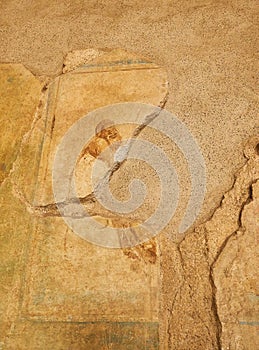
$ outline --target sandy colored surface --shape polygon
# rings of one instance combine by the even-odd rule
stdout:
[[[117,50],[91,60],[90,66],[85,63],[77,69],[70,67],[68,56],[67,72],[56,79],[48,85],[44,85],[21,65],[1,64],[2,91],[7,93],[1,101],[10,114],[10,119],[15,119],[16,113],[20,118],[15,124],[20,133],[14,128],[9,129],[7,124],[3,140],[3,162],[9,170],[6,174],[1,186],[2,216],[1,236],[2,240],[2,260],[1,283],[3,287],[2,306],[1,338],[4,348],[23,348],[60,348],[74,346],[74,348],[104,349],[109,343],[122,349],[126,347],[144,349],[147,345],[151,349],[159,349],[159,259],[156,239],[132,249],[110,249],[95,245],[77,236],[60,217],[60,213],[52,208],[55,203],[52,187],[52,172],[54,155],[61,139],[69,128],[79,119],[94,109],[119,102],[137,101],[159,106],[163,104],[168,92],[167,75],[164,69],[150,62],[142,60],[121,50]],[[75,342],[56,337],[53,333],[53,326],[63,327],[63,323],[70,325],[67,330],[79,332]],[[91,152],[83,159],[86,163],[85,170],[89,173],[98,154]],[[108,213],[100,208],[96,220],[106,220],[105,226],[110,225]],[[116,228],[125,225],[126,219],[120,225],[120,218],[111,218],[111,225]],[[30,103],[30,108],[25,115],[29,120],[25,125],[21,111]],[[98,125],[89,117],[88,128],[93,127],[93,136]],[[91,184],[89,175],[83,195],[89,195],[93,189],[86,190]],[[85,173],[81,172],[76,178],[85,184]],[[44,332],[54,339],[48,342],[45,334],[39,339],[39,332]],[[92,139],[99,146],[98,139],[104,140],[104,134]],[[21,230],[20,237],[14,240],[15,230]],[[119,131],[128,135],[127,125]],[[14,147],[10,148],[11,139],[17,139]],[[4,109],[1,115],[4,123],[6,116]],[[34,325],[45,324],[43,330]],[[25,214],[21,208],[20,204],[28,210]],[[10,325],[16,329],[9,334]],[[27,126],[26,130],[20,130],[21,125]],[[21,90],[20,81],[24,84],[25,88]],[[99,150],[90,144],[90,149]],[[69,148],[76,147],[70,143]],[[98,231],[90,233],[98,235]],[[20,99],[15,98],[21,93]],[[14,257],[13,250],[17,252]]]
[[[4,132],[1,141],[1,173],[2,212],[1,217],[1,331],[0,348],[7,349],[180,349],[257,349],[258,335],[258,279],[256,275],[258,235],[258,202],[258,153],[255,148],[258,143],[258,98],[256,94],[256,49],[257,17],[255,1],[194,1],[162,2],[152,1],[147,4],[133,1],[122,4],[108,1],[97,3],[89,1],[57,2],[2,1],[0,16],[0,63],[12,62],[17,65],[1,65],[1,121]],[[82,287],[84,272],[78,272],[83,261],[89,266],[83,251],[85,246],[93,252],[101,249],[84,243],[70,233],[66,233],[67,256],[62,256],[65,252],[62,239],[65,227],[60,218],[56,218],[62,230],[52,238],[53,223],[51,218],[36,219],[21,200],[20,188],[24,190],[30,203],[41,205],[50,193],[49,187],[32,181],[38,176],[41,155],[42,136],[48,136],[40,119],[35,133],[30,133],[46,103],[46,89],[43,85],[59,79],[62,71],[70,76],[77,65],[100,60],[101,54],[115,48],[121,48],[135,53],[136,57],[145,57],[166,70],[170,87],[165,107],[184,122],[197,140],[203,153],[207,169],[207,192],[201,215],[180,244],[167,236],[174,233],[185,206],[189,191],[188,170],[178,151],[170,152],[181,178],[183,197],[175,219],[159,237],[159,263],[154,264],[152,249],[144,247],[122,252],[117,261],[129,270],[135,271],[131,264],[139,266],[137,281],[152,275],[149,271],[159,264],[160,278],[155,287],[160,303],[158,318],[148,317],[141,325],[129,322],[140,322],[125,311],[114,313],[114,319],[105,321],[97,326],[90,322],[83,307]],[[71,267],[74,272],[70,277],[69,269],[64,265],[57,274],[60,281],[55,279],[61,258],[69,264],[68,260],[77,255],[78,261]],[[140,315],[141,305],[146,308],[141,296],[133,301],[136,314]],[[151,138],[167,149],[171,149],[167,141],[154,134]],[[76,101],[78,115],[88,109],[89,103]],[[87,54],[75,53],[65,59],[68,51],[88,49]],[[68,316],[74,312],[83,323],[76,324]],[[52,297],[61,309],[50,308]],[[67,289],[65,293],[59,293],[59,287],[63,282]],[[87,82],[89,90],[95,85],[94,79]],[[66,310],[64,295],[71,296]],[[22,157],[12,166],[22,148]],[[116,99],[122,91],[117,83]],[[51,148],[43,148],[47,159]],[[110,267],[111,274],[115,276],[118,271]],[[106,304],[113,298],[106,293]],[[45,287],[47,299],[41,294]],[[23,169],[30,169],[29,177]],[[117,278],[126,278],[122,272]],[[69,103],[61,114],[70,108]],[[101,284],[106,279],[99,276]],[[61,130],[64,125],[59,118]],[[51,323],[54,319],[63,322]],[[159,105],[160,97],[154,102]],[[16,63],[22,63],[28,70]],[[35,232],[29,238],[28,232]],[[33,247],[33,255],[28,247]],[[49,272],[46,266],[54,269]]]
[[[247,136],[257,132],[255,128],[257,99],[256,94],[255,53],[256,47],[257,17],[255,1],[221,1],[217,2],[204,0],[190,1],[164,1],[158,4],[153,0],[147,4],[131,1],[126,3],[85,1],[62,2],[52,1],[45,2],[39,1],[32,2],[3,1],[0,16],[1,33],[0,58],[2,62],[21,62],[33,73],[39,75],[57,75],[61,73],[64,58],[69,51],[96,48],[102,49],[121,48],[146,56],[158,64],[165,66],[169,76],[170,94],[166,108],[184,121],[198,140],[206,159],[208,174],[208,195],[206,201],[207,212],[211,213],[219,203],[223,192],[231,186],[234,173],[244,161],[242,150]]]

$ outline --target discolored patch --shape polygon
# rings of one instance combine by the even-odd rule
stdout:
[[[136,260],[142,260],[146,263],[148,263],[155,264],[157,260],[158,254],[158,249],[157,244],[155,239],[152,239],[147,242],[141,244],[135,247],[129,248],[125,248],[123,249],[123,253],[131,259]]]

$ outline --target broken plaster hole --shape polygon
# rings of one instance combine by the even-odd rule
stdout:
[[[259,143],[257,143],[257,145],[255,147],[255,151],[258,156],[259,154]]]

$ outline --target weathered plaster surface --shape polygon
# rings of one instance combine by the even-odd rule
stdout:
[[[53,325],[71,324],[71,329],[77,329],[77,323],[90,340],[78,341],[75,346],[89,346],[92,350],[115,346],[122,349],[126,346],[143,349],[149,344],[150,349],[157,349],[159,345],[158,329],[159,297],[159,258],[156,239],[132,249],[109,249],[96,246],[75,235],[65,224],[56,209],[52,189],[52,177],[53,157],[62,136],[73,123],[93,109],[118,102],[138,101],[159,106],[167,97],[167,76],[165,70],[150,62],[145,62],[121,50],[116,51],[103,54],[102,61],[92,59],[90,65],[85,64],[57,78],[52,82],[41,83],[24,69],[24,79],[30,78],[34,84],[38,81],[39,87],[38,92],[32,84],[30,97],[35,105],[30,114],[31,123],[27,123],[28,132],[20,135],[20,147],[13,149],[18,155],[11,165],[11,171],[2,184],[2,214],[3,222],[1,232],[4,241],[2,261],[4,273],[0,276],[4,287],[2,320],[4,348],[16,349],[18,342],[20,348],[51,348],[54,342],[56,348],[66,346],[66,340],[39,340],[35,334],[40,332],[41,323],[52,332]],[[14,95],[7,95],[15,109],[19,109],[23,105]],[[86,168],[87,172],[95,160],[95,154],[86,151],[90,158]],[[124,224],[116,217],[107,223],[117,227]],[[96,142],[101,138],[107,144],[105,130],[91,142]],[[8,136],[8,142],[17,136],[17,131],[13,128]],[[107,220],[106,211],[99,209],[99,220],[103,219]],[[7,85],[11,75],[9,71],[2,83]],[[15,72],[22,67],[9,65]],[[38,101],[31,98],[37,92]],[[14,234],[21,229],[21,237]],[[24,332],[21,340],[19,332]],[[13,250],[18,251],[14,256]],[[78,181],[82,180],[78,174]]]
[[[233,186],[224,196],[220,205],[205,223],[197,227],[178,245],[173,244],[168,240],[162,242],[163,295],[164,305],[162,315],[166,315],[165,320],[167,327],[164,336],[170,349],[194,349],[198,348],[215,349],[256,349],[258,321],[257,305],[258,285],[257,276],[258,255],[256,248],[258,241],[258,193],[257,188],[259,173],[259,158],[256,149],[258,138],[252,138],[245,147],[245,154],[247,158],[245,165],[236,174]],[[171,253],[171,260],[167,260]]]
[[[8,349],[21,348],[59,348],[67,347],[101,349],[111,345],[122,349],[129,345],[133,349],[149,348],[180,349],[253,349],[256,343],[257,312],[258,293],[255,272],[257,257],[255,250],[258,233],[258,225],[255,221],[258,210],[257,200],[258,158],[258,137],[251,138],[244,149],[245,163],[236,174],[233,186],[224,196],[220,205],[209,219],[194,228],[180,243],[169,238],[167,229],[159,238],[159,247],[156,239],[135,248],[118,251],[94,246],[75,236],[65,225],[54,208],[53,197],[51,187],[51,164],[55,148],[63,133],[64,117],[68,126],[81,115],[96,107],[91,105],[94,101],[82,98],[83,93],[95,84],[94,76],[96,69],[91,74],[90,83],[86,77],[87,66],[76,71],[74,66],[68,73],[45,85],[31,75],[20,65],[2,65],[3,74],[2,87],[5,92],[5,84],[10,84],[10,77],[17,75],[30,83],[29,99],[31,106],[27,115],[30,121],[25,124],[27,128],[19,134],[12,128],[7,140],[15,137],[20,146],[8,149],[10,159],[9,170],[4,179],[1,187],[3,207],[2,212],[3,266],[1,275],[2,285],[2,318],[3,346]],[[146,78],[144,72],[137,76],[140,80],[149,82],[147,90],[142,83],[140,90],[134,90],[140,100],[160,105],[166,101],[166,76],[159,67],[148,64],[147,71],[154,68],[161,86],[161,95],[157,91],[153,101],[152,82]],[[114,55],[105,53],[97,78],[97,83],[103,71],[117,74],[117,68],[111,68],[110,62]],[[14,111],[24,107],[14,87],[14,94],[7,94]],[[62,326],[64,337],[54,335],[53,328]],[[127,87],[124,75],[124,97],[133,85],[130,79]],[[75,92],[78,85],[81,98],[78,102],[70,91]],[[90,71],[94,63],[101,53],[91,59]],[[152,133],[147,129],[142,134],[152,138]],[[76,331],[77,337],[69,337],[69,331]],[[123,51],[117,51],[116,56],[120,58],[124,55]],[[115,217],[110,224],[119,225]],[[130,92],[130,98],[136,101],[136,96]],[[120,87],[112,85],[116,91],[121,91]],[[96,135],[104,140],[106,134]],[[121,133],[128,136],[128,132],[121,129]],[[100,57],[95,65],[100,68]],[[108,103],[99,99],[101,105]],[[77,71],[76,81],[72,76]],[[100,91],[103,99],[103,84]],[[158,324],[160,332],[160,342],[158,336]],[[63,104],[58,103],[61,95]],[[157,277],[160,269],[160,283]],[[126,335],[132,334],[131,341]],[[122,174],[128,171],[122,168]],[[99,93],[95,86],[95,94]],[[160,299],[160,313],[158,308]]]
[[[1,66],[0,88],[1,92],[0,113],[2,131],[1,142],[1,190],[0,348],[7,349],[156,349],[258,349],[258,282],[257,273],[258,257],[256,250],[258,243],[258,145],[258,137],[250,138],[258,133],[258,104],[255,68],[256,64],[257,1],[210,1],[204,0],[181,1],[117,2],[67,1],[8,1],[1,2],[0,21],[0,62],[7,62]],[[207,194],[200,218],[181,243],[168,237],[168,233],[173,236],[189,196],[188,170],[181,154],[158,135],[150,135],[148,129],[143,130],[142,136],[157,141],[170,155],[182,179],[183,196],[175,219],[159,237],[158,241],[121,252],[121,257],[108,253],[139,279],[135,286],[140,285],[141,275],[145,279],[159,266],[160,282],[155,282],[154,295],[160,289],[157,321],[125,322],[116,318],[112,321],[73,321],[62,306],[64,295],[68,296],[68,310],[85,320],[86,311],[73,300],[74,292],[78,299],[83,298],[82,280],[85,273],[82,262],[90,264],[88,257],[83,256],[85,247],[100,258],[96,266],[101,266],[102,254],[95,248],[65,230],[61,218],[41,215],[51,191],[41,176],[39,183],[34,181],[47,167],[40,169],[42,149],[48,159],[49,150],[41,146],[51,138],[44,131],[51,131],[53,118],[46,124],[46,104],[50,90],[54,90],[62,72],[71,74],[78,65],[86,64],[119,47],[149,57],[160,66],[165,66],[170,86],[165,106],[185,123],[197,139],[205,158],[207,169]],[[58,290],[65,280],[66,292],[59,295]],[[54,223],[58,223],[61,228],[53,237]],[[145,306],[142,296],[133,303]],[[121,167],[121,174],[127,173],[127,167]],[[107,292],[107,303],[113,297]],[[140,309],[136,306],[130,317]],[[46,306],[56,303],[52,310]],[[53,282],[52,276],[57,276],[58,280]],[[160,337],[158,345],[158,321]],[[102,283],[105,278],[99,276]],[[26,70],[19,62],[31,71]]]

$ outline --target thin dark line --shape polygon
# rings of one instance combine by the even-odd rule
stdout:
[[[99,73],[106,73],[122,71],[146,70],[154,70],[161,69],[161,67],[141,67],[129,68],[125,67],[117,70],[99,70],[87,71],[81,70],[73,71],[70,73],[75,74],[82,74]],[[114,67],[118,67],[120,66],[116,66]]]
[[[43,324],[47,323],[60,324],[104,324],[113,324],[126,325],[139,324],[148,325],[152,325],[156,326],[159,325],[159,322],[149,321],[111,321],[107,320],[89,321],[58,321],[50,320],[52,321],[42,320],[36,319],[36,320],[29,318],[25,317],[27,318],[20,319],[21,322],[23,319],[32,323],[39,323]]]

